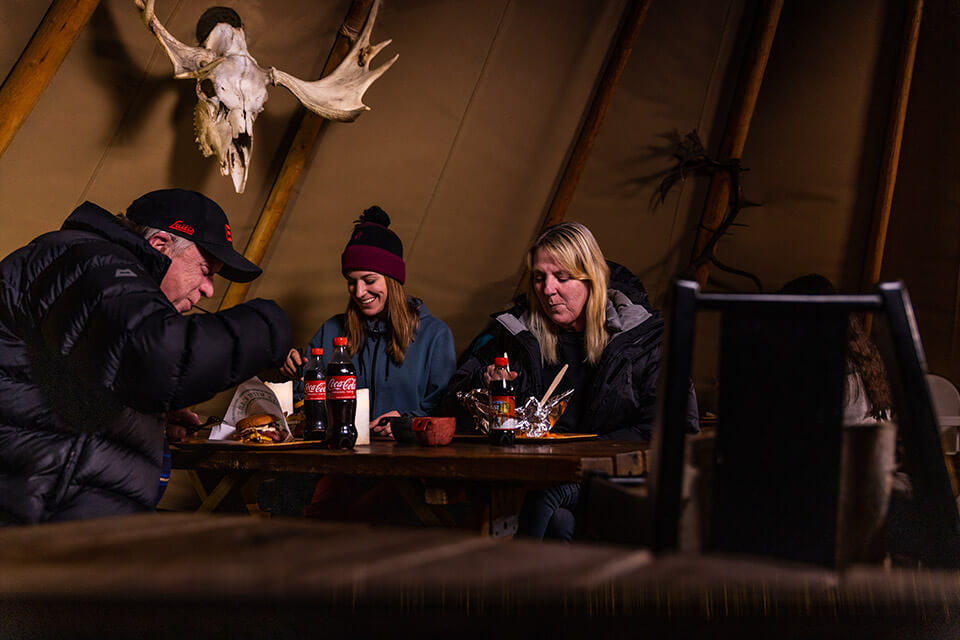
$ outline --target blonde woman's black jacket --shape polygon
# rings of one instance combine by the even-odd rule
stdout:
[[[255,300],[216,314],[180,316],[158,287],[171,262],[140,237],[121,226],[112,214],[88,202],[70,214],[61,230],[42,235],[0,263],[0,523],[29,523],[120,514],[153,509],[157,498],[164,443],[162,412],[189,406],[281,362],[292,342],[289,323],[283,311],[271,301]]]
[[[649,309],[645,290],[638,279],[618,265],[610,265],[617,268],[608,290],[607,323],[610,339],[597,366],[590,401],[576,427],[577,432],[599,434],[601,438],[624,440],[650,440],[655,412],[657,379],[659,370],[664,323],[662,313]],[[473,352],[468,353],[450,382],[443,406],[446,413],[458,415],[458,424],[470,421],[457,404],[455,392],[482,387],[482,373],[495,357],[508,353],[511,369],[518,372],[518,404],[530,396],[541,398],[551,381],[543,376],[544,363],[538,342],[527,326],[524,317],[527,311],[525,300],[520,299],[511,310],[491,315],[494,320],[483,334],[473,341]],[[699,431],[696,395],[690,382],[688,429],[693,432]]]

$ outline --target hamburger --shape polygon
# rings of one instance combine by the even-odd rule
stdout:
[[[240,420],[237,424],[237,438],[241,443],[252,444],[269,444],[284,441],[284,435],[280,418],[266,413],[257,413]]]

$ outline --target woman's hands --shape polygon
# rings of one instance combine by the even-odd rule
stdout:
[[[492,381],[498,379],[503,379],[504,376],[496,372],[496,365],[491,364],[483,371],[482,378],[485,386],[489,386]],[[513,381],[518,377],[518,373],[513,371],[506,371],[506,379]]]
[[[289,378],[295,380],[299,378],[299,368],[303,366],[306,362],[306,360],[300,352],[293,347],[289,352],[285,361],[280,370],[285,375]]]
[[[390,438],[393,434],[390,425],[389,418],[394,417],[400,417],[401,415],[398,411],[392,410],[381,415],[371,422],[370,427],[371,434],[377,436]]]

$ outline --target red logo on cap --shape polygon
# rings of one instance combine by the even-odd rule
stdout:
[[[189,235],[194,235],[195,231],[194,227],[186,224],[181,220],[177,220],[177,221],[170,225],[169,228],[175,230],[185,233]]]
[[[232,235],[231,230],[229,224],[225,224],[225,236],[227,241],[232,243]]]

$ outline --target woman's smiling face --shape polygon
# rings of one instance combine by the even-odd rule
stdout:
[[[585,309],[589,294],[588,285],[582,281],[574,278],[554,260],[553,256],[545,248],[539,248],[534,255],[532,274],[534,289],[545,314],[556,324],[563,329],[583,331],[585,326]]]
[[[353,301],[362,314],[367,317],[376,317],[384,310],[387,298],[387,286],[385,278],[382,274],[372,271],[355,270],[349,272],[345,275],[349,292]]]

